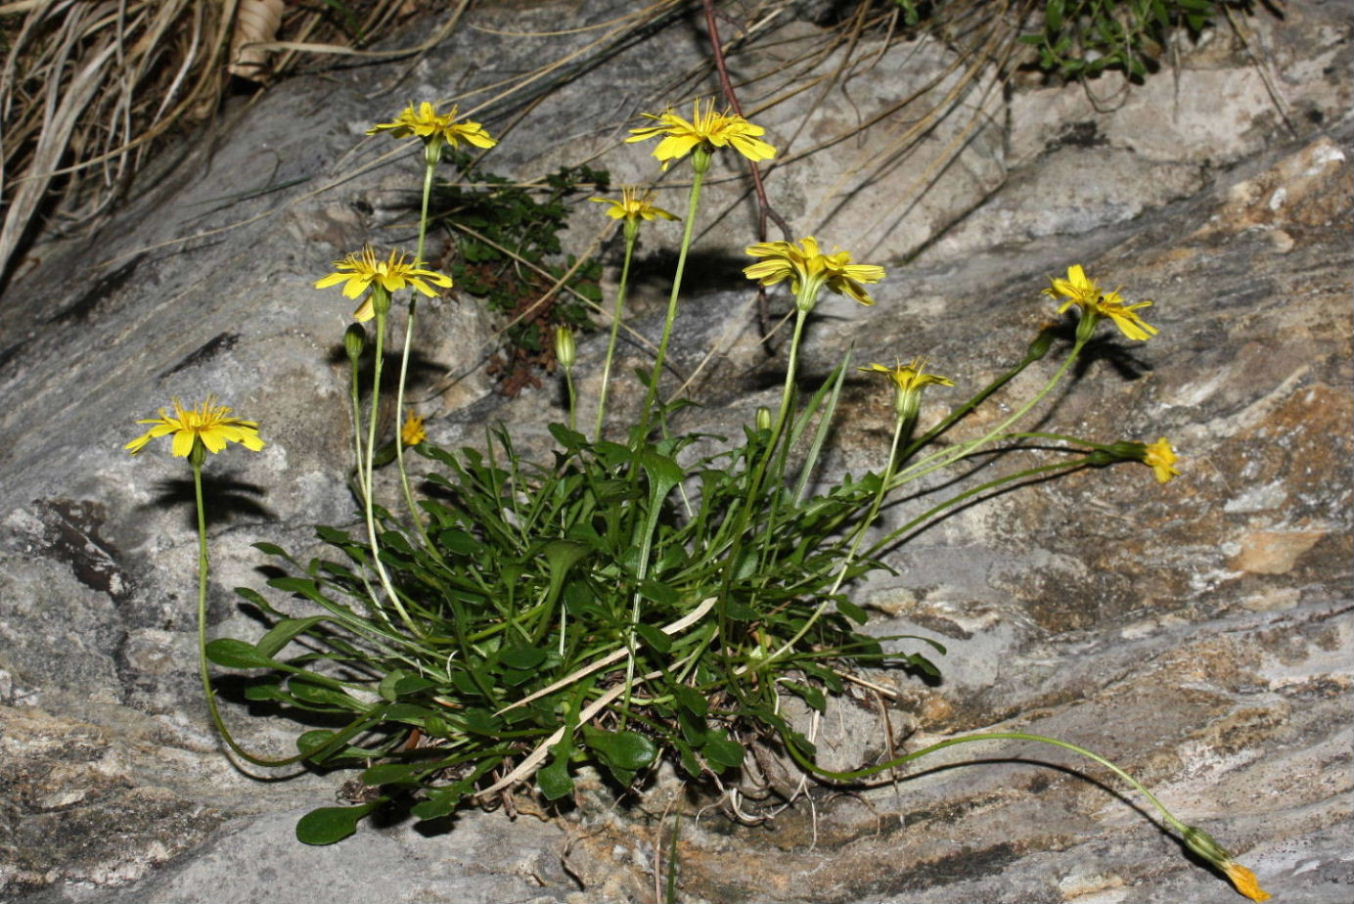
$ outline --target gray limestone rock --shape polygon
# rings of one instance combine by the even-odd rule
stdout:
[[[996,72],[981,72],[958,107],[905,156],[895,152],[920,107],[898,104],[950,65],[954,49],[926,39],[887,49],[871,34],[852,59],[876,61],[832,80],[846,52],[799,57],[827,33],[807,18],[757,24],[735,66],[769,77],[740,89],[751,110],[803,82],[827,88],[793,93],[754,116],[784,153],[766,188],[794,228],[890,268],[874,308],[826,301],[805,348],[806,373],[821,376],[850,348],[861,363],[927,355],[958,387],[927,396],[937,410],[1005,369],[1053,309],[1038,291],[1074,262],[1136,299],[1162,333],[1146,344],[1109,341],[1051,406],[1047,425],[1107,439],[1169,437],[1182,453],[1182,477],[1160,487],[1142,467],[1088,471],[993,498],[956,513],[888,557],[897,574],[855,588],[880,634],[921,633],[949,646],[941,684],[883,675],[901,695],[888,729],[870,730],[878,701],[863,691],[823,720],[834,765],[984,728],[1050,733],[1105,753],[1145,781],[1184,819],[1213,831],[1286,900],[1343,903],[1350,883],[1351,481],[1352,14],[1346,3],[1292,0],[1281,21],[1262,11],[1244,20],[1248,42],[1221,28],[1108,110],[1095,108],[1084,86],[991,88]],[[265,425],[266,451],[214,458],[208,472],[231,504],[213,525],[212,633],[247,635],[259,626],[236,609],[230,587],[263,586],[257,540],[304,550],[316,524],[351,523],[341,343],[349,302],[311,287],[334,259],[364,243],[410,243],[408,200],[420,170],[412,148],[361,136],[403,102],[457,94],[464,109],[491,96],[491,86],[573,53],[569,76],[491,99],[475,116],[504,138],[491,167],[524,179],[592,156],[620,183],[659,176],[647,149],[621,142],[635,116],[686,96],[673,80],[707,59],[699,16],[672,11],[632,40],[589,48],[590,31],[524,39],[580,17],[578,3],[474,10],[447,44],[419,60],[344,69],[285,81],[154,163],[132,201],[92,239],[55,242],[8,287],[0,346],[0,897],[4,901],[99,904],[288,901],[612,902],[650,900],[672,835],[653,798],[632,811],[596,804],[554,821],[472,812],[428,838],[408,825],[370,826],[336,848],[303,848],[291,835],[297,814],[335,799],[341,775],[259,784],[230,768],[210,731],[193,666],[194,543],[181,463],[156,450],[133,460],[121,447],[156,407],[212,392]],[[1100,768],[1025,742],[962,746],[874,788],[817,788],[790,807],[745,800],[750,829],[707,809],[683,821],[678,845],[682,901],[911,903],[1236,901],[1232,891],[1153,824],[1147,805]],[[741,264],[757,218],[738,167],[718,165],[698,244],[703,276],[684,304],[672,361],[704,403],[681,426],[729,434],[775,398],[783,361],[762,352]],[[500,421],[541,449],[558,399],[548,387],[505,401],[480,366],[501,325],[464,296],[424,305],[417,348],[434,375],[416,393],[433,441],[455,446]],[[880,467],[892,413],[876,382],[850,380],[828,462],[834,473]],[[286,751],[287,723],[228,710],[249,746]],[[661,274],[635,290],[636,329],[654,337],[661,317]],[[584,250],[608,227],[596,205],[582,205],[568,244]],[[602,337],[581,342],[583,393],[596,384]],[[655,268],[678,233],[657,229],[643,240]],[[662,205],[680,207],[682,170],[659,181]],[[585,4],[587,22],[608,22],[629,4]],[[1119,96],[1112,74],[1086,87]],[[1011,466],[995,460],[975,480]]]

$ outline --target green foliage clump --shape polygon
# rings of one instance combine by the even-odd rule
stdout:
[[[447,228],[456,238],[456,253],[447,266],[459,290],[480,299],[486,308],[509,319],[505,332],[506,348],[494,366],[504,392],[512,397],[535,381],[540,367],[552,365],[554,327],[586,328],[591,325],[589,303],[601,303],[601,262],[592,258],[581,263],[572,255],[564,255],[560,238],[576,205],[570,203],[581,191],[607,191],[610,179],[609,172],[584,165],[563,167],[545,177],[542,186],[525,186],[498,175],[472,168],[472,157],[459,151],[445,155],[463,178],[436,183],[432,191],[429,218],[433,224]]]

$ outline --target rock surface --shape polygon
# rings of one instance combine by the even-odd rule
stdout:
[[[1081,87],[1016,86],[1003,96],[980,71],[965,102],[906,159],[892,152],[916,110],[900,109],[864,135],[834,141],[944,71],[950,51],[926,41],[893,45],[875,65],[758,114],[787,161],[767,178],[773,204],[795,227],[891,268],[874,308],[828,303],[805,348],[808,372],[823,374],[852,346],[858,362],[928,355],[959,387],[930,397],[942,405],[1004,369],[1053,310],[1037,292],[1072,262],[1154,305],[1146,315],[1162,332],[1148,344],[1110,342],[1051,408],[1047,427],[1110,439],[1170,437],[1182,453],[1182,477],[1159,487],[1144,468],[1091,471],[987,500],[952,516],[890,556],[899,576],[857,588],[882,633],[923,633],[949,645],[943,684],[901,683],[908,748],[971,729],[1025,730],[1060,736],[1105,753],[1148,783],[1181,817],[1216,834],[1282,899],[1342,903],[1354,878],[1349,840],[1351,745],[1351,195],[1354,191],[1350,8],[1345,3],[1292,0],[1281,22],[1263,12],[1244,21],[1260,63],[1224,28],[1110,109],[1096,110]],[[447,834],[425,838],[407,826],[373,829],[335,848],[303,848],[291,836],[296,815],[335,796],[335,776],[257,784],[229,768],[208,728],[192,663],[194,546],[180,463],[161,453],[126,456],[133,423],[170,399],[215,393],[265,425],[266,451],[213,460],[210,474],[233,504],[214,526],[213,632],[249,633],[228,588],[263,585],[253,541],[303,548],[314,524],[352,520],[341,468],[348,442],[335,355],[348,308],[310,286],[334,258],[363,244],[407,242],[406,195],[419,170],[408,150],[359,136],[403,101],[489,86],[586,47],[593,33],[524,40],[503,33],[553,30],[574,5],[485,10],[428,58],[294,79],[233,112],[213,140],[161,160],[139,197],[92,241],[54,246],[10,287],[0,345],[0,837],[0,900],[115,904],[334,900],[552,902],[650,901],[671,824],[606,810],[555,822],[470,812]],[[678,849],[684,902],[1233,901],[1227,884],[1189,860],[1106,772],[1029,743],[963,747],[895,786],[815,794],[752,829],[709,812],[683,821]],[[572,82],[547,97],[539,86],[497,100],[475,115],[505,139],[490,159],[496,170],[526,177],[597,154],[618,183],[655,177],[654,159],[620,141],[633,115],[680,99],[672,77],[705,61],[700,19],[681,13],[610,52],[584,52]],[[690,413],[688,427],[728,432],[775,398],[779,361],[761,353],[738,268],[756,216],[740,179],[716,184],[697,248],[706,276],[686,302],[673,361],[707,405]],[[465,299],[427,305],[421,353],[455,379],[421,389],[433,441],[453,445],[494,419],[539,439],[556,400],[546,389],[503,401],[476,363],[497,326]],[[824,33],[801,20],[756,31],[734,65],[803,82],[835,71],[845,51],[799,60]],[[882,463],[891,414],[875,383],[851,382],[831,464],[858,472]],[[843,702],[819,727],[837,757],[881,749],[872,699]],[[248,744],[285,750],[286,727],[230,712]],[[581,249],[605,223],[587,204],[572,240]],[[638,329],[654,336],[657,310],[640,291]],[[607,22],[628,4],[589,4],[588,21]],[[749,110],[776,92],[776,82],[743,90]],[[682,198],[675,169],[662,188],[665,207]],[[678,237],[654,231],[644,241],[652,254]],[[879,36],[868,36],[854,59],[880,54]],[[986,765],[939,768],[975,755]]]

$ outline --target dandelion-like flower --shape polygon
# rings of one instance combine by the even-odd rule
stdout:
[[[424,427],[426,419],[414,412],[410,412],[401,430],[401,438],[404,446],[414,446],[426,441],[427,435]]]
[[[434,297],[438,294],[428,283],[444,288],[453,286],[453,279],[438,272],[422,268],[416,263],[407,263],[404,252],[392,250],[387,260],[378,261],[371,246],[365,246],[362,252],[348,255],[334,264],[337,271],[317,281],[314,288],[320,289],[344,283],[343,294],[350,298],[358,298],[375,283],[390,294],[408,286],[429,297]],[[370,320],[375,313],[372,301],[370,297],[353,313],[357,321]]]
[[[659,217],[673,221],[681,219],[676,215],[651,203],[652,193],[640,194],[637,186],[623,186],[621,199],[616,199],[595,197],[588,200],[610,205],[606,212],[609,217],[633,223],[640,220],[651,221]]]
[[[1261,902],[1269,900],[1272,896],[1261,887],[1254,872],[1237,862],[1232,855],[1205,831],[1197,827],[1185,826],[1182,832],[1183,839],[1190,850],[1204,859],[1225,874],[1239,892],[1254,901]]]
[[[1143,321],[1137,311],[1153,304],[1151,300],[1130,304],[1126,303],[1117,290],[1105,294],[1096,282],[1087,276],[1082,266],[1074,265],[1068,268],[1067,279],[1051,278],[1051,286],[1042,293],[1063,302],[1059,309],[1060,314],[1075,305],[1081,308],[1084,316],[1105,316],[1111,318],[1116,325],[1129,339],[1145,341],[1159,332],[1157,328]]]
[[[1165,484],[1181,473],[1175,466],[1178,457],[1167,438],[1163,437],[1156,442],[1146,445],[1143,459],[1144,463],[1153,468],[1156,478],[1159,483]]]
[[[174,414],[170,415],[166,409],[161,407],[158,418],[142,419],[136,423],[155,425],[148,432],[126,444],[125,449],[136,455],[152,440],[162,436],[172,435],[172,454],[178,457],[188,457],[199,441],[208,452],[217,453],[225,449],[228,443],[238,443],[253,451],[261,451],[267,444],[258,436],[258,423],[231,416],[232,408],[216,404],[215,396],[209,396],[198,408],[186,409],[177,397],[173,400]]]
[[[438,114],[434,105],[428,102],[422,102],[417,109],[411,105],[401,112],[393,122],[378,124],[367,131],[368,135],[388,132],[395,138],[419,137],[427,143],[439,140],[456,149],[462,141],[486,149],[494,147],[497,143],[480,123],[471,121],[457,122],[458,107],[453,106],[447,114]]]
[[[679,160],[699,147],[710,153],[716,148],[731,147],[753,162],[775,158],[776,148],[757,137],[765,134],[765,129],[729,112],[721,113],[715,111],[713,101],[703,104],[699,100],[694,104],[694,112],[691,120],[687,120],[670,109],[662,114],[641,114],[658,124],[630,130],[632,134],[626,142],[636,142],[664,136],[652,153],[662,162],[664,171],[674,161]]]
[[[953,381],[945,377],[924,372],[927,362],[924,357],[916,357],[908,364],[897,363],[892,367],[876,363],[858,369],[863,372],[876,372],[888,375],[896,387],[895,407],[900,418],[915,417],[920,405],[920,394],[926,385],[935,385],[954,386]]]
[[[842,251],[829,255],[823,254],[815,237],[806,237],[797,244],[782,241],[759,243],[746,247],[746,254],[763,260],[744,268],[745,275],[766,287],[788,279],[802,309],[812,309],[823,286],[837,293],[848,296],[865,305],[872,305],[875,301],[862,284],[879,282],[886,274],[884,268],[876,265],[853,264],[850,252]]]

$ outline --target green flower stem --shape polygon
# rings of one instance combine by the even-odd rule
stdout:
[[[657,401],[663,369],[677,313],[678,300],[686,261],[693,239],[696,219],[703,182],[711,160],[708,153],[698,149],[693,155],[694,176],[690,191],[688,209],[663,330],[657,352],[650,382],[643,407],[641,434],[646,434],[653,407]]]
[[[441,562],[441,556],[427,534],[420,511],[416,504],[403,457],[404,442],[403,437],[404,399],[417,305],[417,296],[411,293],[401,358],[401,366],[397,385],[395,445],[397,467],[405,500],[412,519],[423,541],[424,548],[429,551]],[[418,236],[414,262],[416,267],[422,264],[426,241],[430,198],[436,164],[430,159],[425,167]]]
[[[354,438],[355,467],[360,500],[365,507],[366,501],[370,494],[370,489],[366,482],[366,470],[364,464],[364,453],[362,441],[362,422],[360,400],[360,360],[352,360],[350,368],[350,397]]]
[[[766,453],[768,459],[774,455],[790,418],[800,349],[804,328],[811,305],[807,308],[803,305],[797,305],[796,319],[794,325],[787,366],[787,370],[780,407]]]
[[[1016,483],[1030,478],[1062,471],[1070,471],[1087,466],[1087,459],[1084,455],[1073,462],[1062,462],[1030,468],[992,480],[971,488],[950,498],[915,517],[903,525],[876,541],[866,553],[872,558],[876,553],[948,509],[958,506],[972,498],[1007,484]]]
[[[189,458],[193,472],[197,515],[199,574],[197,610],[199,673],[204,693],[214,727],[229,749],[242,760],[260,767],[279,767],[294,764],[305,758],[306,753],[280,759],[271,759],[251,754],[238,743],[226,725],[220,712],[211,678],[207,650],[207,598],[209,583],[210,564],[202,480],[202,468],[205,450],[199,438]]]
[[[891,479],[890,490],[926,475],[970,454],[1004,434],[1011,425],[1021,419],[1046,398],[1065,376],[1078,358],[1086,340],[1079,336],[1068,357],[1040,391],[1014,412],[978,439],[961,443],[930,456],[899,472]]]
[[[625,227],[625,254],[614,305],[611,329],[602,377],[594,437],[594,443],[602,440],[609,386],[609,382],[618,343],[618,337],[622,322],[623,305],[628,291],[629,272],[638,235],[638,223],[632,228],[628,220]]]
[[[1139,781],[1110,760],[1076,744],[1045,736],[1022,732],[992,732],[963,736],[942,741],[878,765],[847,772],[838,772],[822,769],[812,762],[794,743],[787,741],[785,746],[799,765],[815,774],[838,781],[851,782],[887,771],[950,747],[973,742],[1000,740],[1030,741],[1047,744],[1068,750],[1104,766],[1144,796],[1161,814],[1164,821],[1181,833],[1188,827],[1172,814],[1158,798]]]
[[[568,426],[570,430],[576,430],[577,424],[577,401],[575,384],[572,375],[572,368],[565,368],[565,376],[566,388],[568,399]]]
[[[384,306],[378,301],[374,306],[376,313],[376,336],[373,369],[373,380],[366,453],[365,484],[367,490],[364,508],[365,519],[372,556],[381,584],[404,623],[416,636],[422,636],[405,609],[392,583],[381,559],[375,522],[373,492],[373,467],[381,392],[380,394],[385,335],[387,331],[389,300],[387,295]],[[373,286],[373,292],[385,292],[378,286]]]

